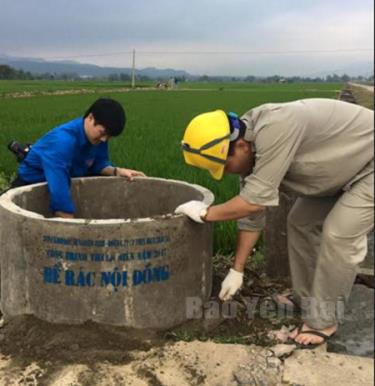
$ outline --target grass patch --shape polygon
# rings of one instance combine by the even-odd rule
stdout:
[[[7,176],[2,172],[0,170],[0,193],[5,190],[9,187],[9,180]]]
[[[112,97],[122,103],[126,110],[128,120],[125,132],[118,138],[112,139],[110,143],[110,153],[113,164],[143,171],[150,176],[182,180],[201,185],[211,190],[215,196],[215,203],[225,202],[239,193],[239,180],[237,176],[226,176],[219,182],[213,180],[206,171],[187,166],[183,160],[180,144],[187,123],[197,114],[216,109],[236,112],[241,114],[258,105],[269,102],[285,102],[303,98],[320,97],[335,98],[340,85],[336,84],[286,84],[277,85],[220,84],[224,89],[220,91],[217,84],[209,84],[210,90],[206,84],[195,83],[190,86],[196,88],[190,91],[174,90],[134,91],[111,93],[100,91],[108,87],[108,83],[83,82],[82,86],[89,83],[92,88],[97,87],[97,92],[93,94],[72,95],[36,96],[28,98],[1,98],[2,107],[0,111],[0,170],[8,181],[15,172],[17,167],[15,157],[5,149],[10,140],[15,139],[25,143],[34,141],[55,126],[81,115],[91,103],[101,96]],[[215,253],[229,254],[235,249],[236,222],[215,223]],[[9,80],[6,87],[22,90],[31,86],[33,91],[77,86],[76,82],[31,82],[27,83],[17,82],[13,85]]]

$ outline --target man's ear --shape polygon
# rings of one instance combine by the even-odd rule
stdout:
[[[89,113],[87,117],[88,119],[94,123],[95,126],[96,124],[94,117],[92,113]]]
[[[246,152],[247,153],[251,151],[251,144],[243,138],[241,138],[237,140],[235,146],[239,149]]]

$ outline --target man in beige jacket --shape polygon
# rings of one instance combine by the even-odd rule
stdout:
[[[224,172],[238,174],[241,178],[241,190],[239,195],[222,204],[206,207],[201,201],[191,201],[178,207],[175,212],[185,214],[197,222],[210,222],[238,219],[237,247],[233,266],[223,282],[219,297],[223,300],[229,300],[242,286],[245,262],[258,239],[264,224],[265,208],[279,204],[279,190],[294,192],[298,197],[288,216],[288,248],[293,288],[293,302],[301,307],[303,324],[291,333],[290,337],[300,344],[308,346],[320,344],[334,334],[338,326],[338,305],[348,298],[356,275],[356,267],[365,257],[367,250],[367,235],[373,226],[374,160],[374,118],[371,110],[341,101],[326,99],[307,99],[286,103],[266,104],[252,109],[239,118],[234,114],[219,110],[199,115],[192,120],[186,129],[182,145],[186,163],[208,170],[215,179],[221,179]],[[280,296],[279,301],[288,304],[292,300]]]

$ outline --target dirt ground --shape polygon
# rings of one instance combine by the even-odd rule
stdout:
[[[56,356],[56,351],[60,350],[60,346],[51,347],[49,351],[44,354],[44,360],[23,361],[2,355],[0,359],[0,373],[1,385],[22,385],[33,386],[37,385],[66,386],[116,386],[120,385],[139,386],[181,386],[196,385],[225,386],[238,385],[237,377],[241,377],[241,367],[259,362],[263,365],[258,368],[267,367],[267,360],[272,354],[256,347],[230,344],[226,345],[209,342],[165,342],[161,345],[152,348],[138,347],[126,348],[127,340],[121,334],[115,350],[108,352],[108,345],[102,348],[93,344],[89,347],[81,347],[74,350],[73,358],[68,354],[68,350],[64,350]],[[271,377],[277,381],[278,370],[274,365],[266,376]],[[99,343],[101,339],[96,336],[90,336]],[[276,366],[280,366],[280,361],[276,358]],[[121,343],[125,345],[119,350]],[[70,335],[66,332],[64,338]],[[269,364],[273,362],[268,359]],[[47,360],[48,355],[52,356]]]
[[[15,385],[66,385],[70,386],[113,385],[183,385],[216,384],[207,382],[207,376],[213,383],[218,375],[221,379],[233,377],[233,369],[238,358],[243,357],[244,363],[249,361],[247,350],[255,344],[264,347],[272,346],[275,342],[273,338],[268,336],[269,331],[277,329],[284,324],[295,325],[296,319],[294,315],[280,318],[275,306],[273,313],[269,296],[273,293],[285,289],[285,285],[268,280],[267,278],[248,269],[246,273],[247,280],[242,291],[233,302],[237,310],[233,316],[220,311],[220,315],[212,315],[203,319],[193,320],[168,331],[140,331],[126,328],[100,325],[90,322],[80,325],[56,325],[41,321],[32,316],[20,316],[9,321],[0,328],[0,386]],[[216,260],[213,288],[213,300],[218,304],[216,297],[229,263],[227,257]],[[249,316],[248,298],[257,298],[257,303],[253,313]],[[260,306],[267,304],[267,318],[259,314]],[[214,352],[218,353],[213,364]],[[227,384],[218,381],[217,385]]]

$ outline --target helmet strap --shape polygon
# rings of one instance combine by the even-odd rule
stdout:
[[[230,112],[227,114],[230,124],[231,133],[230,136],[230,142],[237,140],[240,134],[240,132],[241,124],[237,114],[233,113],[234,112]]]

